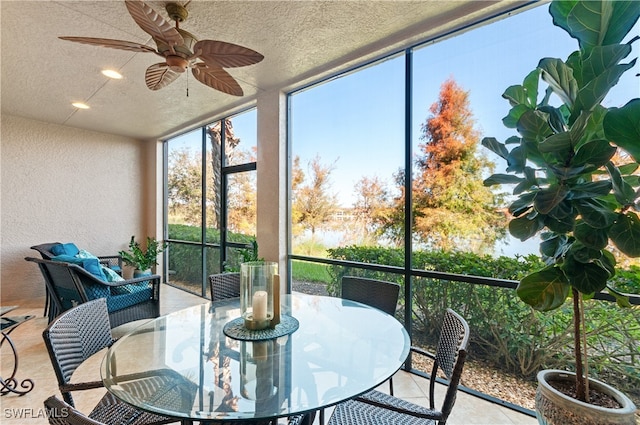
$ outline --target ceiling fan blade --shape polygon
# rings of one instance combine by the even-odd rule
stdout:
[[[220,67],[215,66],[213,67],[200,63],[192,68],[192,72],[195,78],[202,83],[212,88],[225,93],[236,96],[243,96],[243,90],[233,77]]]
[[[98,46],[118,49],[142,53],[146,52],[157,53],[156,50],[148,46],[137,43],[126,41],[100,38],[78,37],[73,37],[61,36],[60,39],[79,43]]]
[[[157,12],[152,8],[143,2],[135,0],[127,0],[125,3],[130,14],[134,20],[141,28],[155,39],[158,39],[170,46],[181,46],[184,42],[183,38],[177,30]]]
[[[264,59],[263,55],[251,49],[231,43],[211,40],[200,40],[193,46],[194,56],[198,57],[211,66],[215,67],[217,66],[226,68],[239,67],[250,65],[257,63]]]
[[[145,76],[145,80],[148,88],[155,91],[167,86],[179,77],[180,73],[174,71],[165,63],[158,63],[150,66],[146,71]]]

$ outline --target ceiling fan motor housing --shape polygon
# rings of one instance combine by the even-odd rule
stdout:
[[[198,40],[195,36],[187,31],[180,29],[176,29],[182,36],[184,40],[184,44],[174,47],[175,55],[171,50],[170,46],[162,40],[155,38],[154,39],[157,45],[158,52],[164,56],[165,56],[167,64],[174,72],[184,72],[190,63],[186,60],[193,55],[193,47]]]

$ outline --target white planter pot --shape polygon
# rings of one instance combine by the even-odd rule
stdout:
[[[575,381],[575,373],[558,370],[543,370],[537,374],[538,386],[536,396],[536,415],[540,425],[587,425],[591,424],[606,425],[622,424],[627,425],[636,425],[635,413],[637,408],[630,399],[622,393],[610,386],[600,381],[593,379],[589,379],[590,388],[608,395],[615,399],[623,407],[616,409],[606,408],[579,401],[560,392],[549,385],[548,381],[563,380]]]

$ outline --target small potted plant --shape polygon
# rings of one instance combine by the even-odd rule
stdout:
[[[482,144],[507,162],[507,174],[494,174],[484,181],[486,185],[513,184],[515,199],[507,209],[513,217],[509,223],[510,234],[523,241],[541,234],[540,253],[548,266],[523,278],[518,285],[517,294],[525,302],[540,311],[554,310],[570,299],[573,305],[575,373],[560,371],[541,371],[538,375],[537,414],[541,424],[635,424],[635,406],[625,395],[601,382],[587,377],[587,351],[584,340],[584,301],[596,293],[607,290],[617,299],[619,305],[628,306],[628,299],[608,284],[616,271],[615,254],[631,257],[640,257],[640,201],[640,180],[637,173],[640,160],[640,99],[634,98],[621,107],[605,107],[601,103],[622,74],[634,67],[637,59],[623,62],[632,52],[632,45],[639,37],[622,43],[640,16],[640,1],[552,1],[549,8],[554,23],[578,41],[580,47],[566,59],[542,58],[536,69],[526,76],[522,85],[508,87],[502,96],[510,102],[511,109],[502,122],[519,133],[502,143],[491,137],[483,139]],[[608,393],[622,408],[606,408],[594,405],[589,399],[590,389]],[[550,385],[551,380],[565,380],[568,375],[574,382],[575,397],[565,395]],[[546,84],[544,95],[538,96],[540,80]]]
[[[147,237],[146,242],[146,249],[143,249],[137,241],[135,241],[135,236],[132,236],[129,245],[129,251],[120,251],[119,253],[124,263],[134,269],[133,273],[133,277],[136,277],[151,274],[151,268],[157,264],[157,256],[166,248],[166,244],[160,244],[155,238]]]

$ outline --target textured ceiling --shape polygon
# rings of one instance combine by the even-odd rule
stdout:
[[[187,6],[189,17],[180,27],[203,39],[221,40],[248,47],[263,54],[266,59],[255,65],[227,70],[239,82],[245,94],[242,98],[218,92],[199,83],[190,73],[181,76],[169,86],[153,92],[145,86],[144,74],[147,67],[163,60],[155,55],[85,45],[59,40],[57,36],[78,36],[120,39],[155,46],[150,36],[140,29],[128,13],[124,1],[16,1],[0,0],[1,32],[1,91],[2,113],[48,122],[142,139],[157,139],[173,134],[187,126],[207,121],[226,112],[251,104],[260,91],[288,90],[425,39],[522,4],[514,1],[452,1],[432,0],[408,1],[202,1],[178,2]],[[102,68],[114,68],[124,74],[124,80],[110,80],[99,73]],[[88,110],[76,110],[70,103],[74,101],[84,101],[92,107]],[[164,1],[147,2],[166,17]]]

